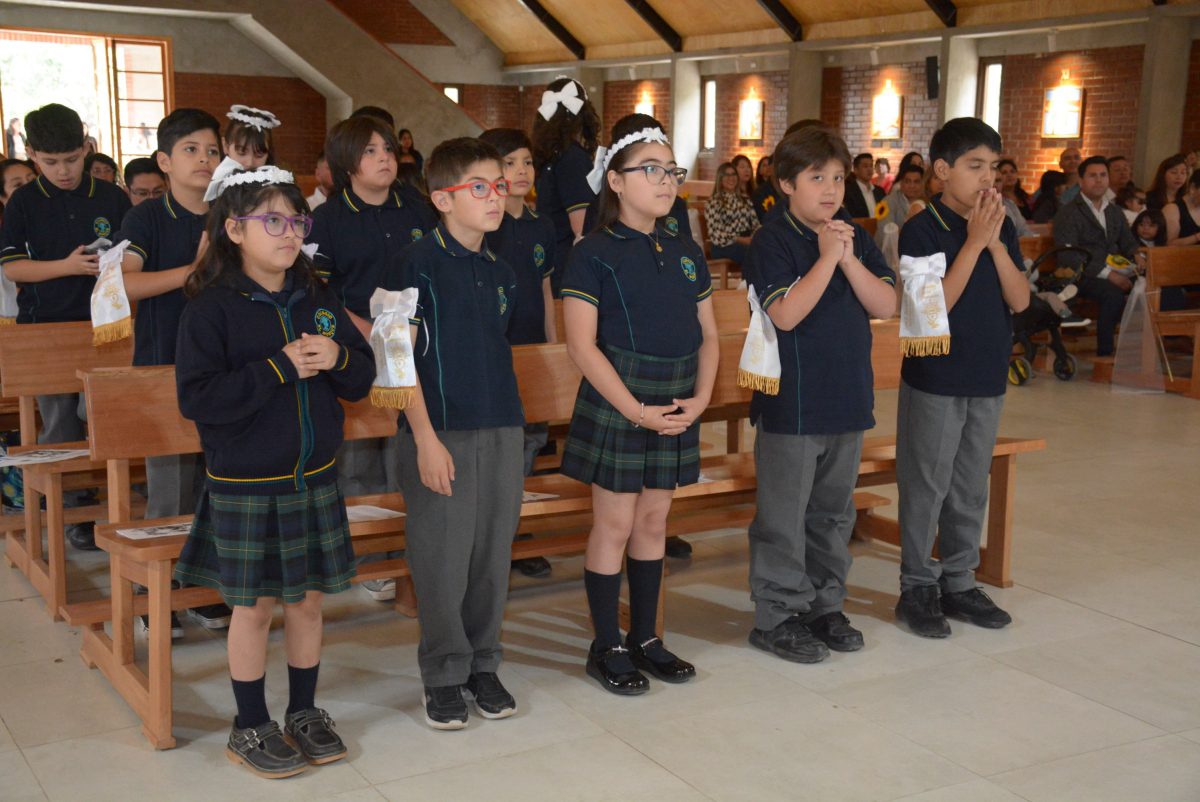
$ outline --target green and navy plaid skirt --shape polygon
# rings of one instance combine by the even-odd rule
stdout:
[[[698,482],[700,454],[698,422],[678,436],[663,436],[649,429],[636,427],[611,405],[585,378],[580,385],[561,464],[562,474],[588,484],[595,484],[613,492],[636,493],[645,488],[671,489]],[[671,405],[674,398],[687,398],[693,396],[698,365],[698,354],[674,358],[647,356],[605,345],[603,351],[632,395],[644,405]]]
[[[245,495],[214,493],[207,487],[198,504],[191,531],[176,567],[175,578],[183,583],[212,587],[220,592],[228,605],[253,606],[260,597],[280,598],[286,603],[303,602],[307,591],[335,593],[348,589],[355,574],[354,557],[344,499],[336,481],[303,491],[281,495]]]

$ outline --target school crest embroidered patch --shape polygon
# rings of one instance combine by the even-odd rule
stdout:
[[[419,228],[413,228],[410,232],[411,241],[415,242],[419,240],[423,237],[423,231]]]
[[[697,270],[694,261],[687,257],[681,257],[681,266],[685,276],[686,276],[689,281],[694,282],[697,280]]]
[[[499,313],[502,317],[507,310],[508,302],[504,287],[498,287],[499,305]]]
[[[544,265],[546,257],[546,253],[544,248],[540,243],[535,245],[533,253],[535,265],[540,268]]]
[[[112,226],[108,219],[104,217],[97,217],[93,223],[93,228],[94,232],[97,237],[106,237],[112,233]]]
[[[332,338],[336,330],[336,318],[333,312],[324,308],[319,308],[314,315],[314,322],[318,333],[324,336]]]
[[[667,231],[673,235],[677,235],[679,231],[679,224],[676,218],[672,216],[669,216],[664,219],[664,225]]]

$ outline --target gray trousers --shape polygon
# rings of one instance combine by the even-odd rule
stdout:
[[[415,442],[409,432],[400,432],[401,485],[407,508],[406,534],[407,557],[417,597],[421,634],[418,656],[422,680],[427,687],[464,684],[471,673],[495,672],[502,658],[500,635],[508,589],[512,541],[520,516],[523,487],[522,463],[523,433],[521,426],[437,433],[453,460],[455,473],[451,496],[442,496],[426,488],[420,480]]]
[[[400,490],[400,457],[399,434],[387,438],[360,439],[344,441],[337,454],[338,470],[338,482],[345,497],[396,492]],[[391,551],[363,555],[355,558],[355,564],[359,565],[403,556],[403,551]]]
[[[756,433],[755,458],[758,485],[756,512],[749,529],[751,597],[755,604],[755,628],[770,630],[797,613],[807,619],[842,610],[851,558],[848,545],[856,517],[853,495],[857,479],[863,439],[863,432],[828,435],[781,435],[760,431]]]
[[[1004,397],[956,397],[925,393],[902,383],[899,391],[896,452],[901,540],[901,590],[939,584],[945,592],[961,592],[975,587],[974,572],[979,563],[979,548],[988,501],[988,478]],[[941,559],[935,561],[931,554],[936,541]]]
[[[146,458],[147,484],[147,506],[146,517],[150,519],[185,515],[194,513],[204,479],[203,458],[196,454],[184,455],[171,455]]]
[[[50,445],[60,443],[83,441],[87,439],[86,409],[83,394],[61,394],[37,396],[37,404],[42,420],[42,429],[38,437],[38,444]],[[64,491],[64,507],[85,506],[91,502],[91,494],[86,490]]]

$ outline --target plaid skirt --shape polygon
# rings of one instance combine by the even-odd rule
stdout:
[[[183,583],[212,587],[220,592],[228,605],[253,606],[260,597],[280,598],[286,603],[303,602],[307,590],[334,593],[348,589],[355,574],[353,550],[344,499],[336,483],[329,483],[300,492],[283,495],[242,495],[214,493],[207,487],[198,504],[191,531],[176,567],[175,578]]]
[[[645,488],[671,489],[698,481],[700,456],[698,422],[678,436],[663,436],[648,429],[636,427],[611,405],[585,378],[580,385],[561,464],[562,474],[588,484],[596,484],[612,492],[636,493]],[[603,351],[632,395],[646,405],[670,405],[674,398],[687,398],[693,395],[698,364],[698,354],[675,358],[652,357],[605,345]]]

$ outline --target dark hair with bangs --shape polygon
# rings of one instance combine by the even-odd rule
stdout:
[[[961,117],[950,120],[935,132],[931,140],[929,152],[930,165],[941,159],[952,167],[960,156],[978,147],[986,147],[999,155],[1004,151],[1000,134],[985,122],[974,117]]]
[[[299,214],[311,214],[303,192],[293,183],[278,184],[245,183],[227,186],[210,206],[206,227],[208,247],[196,268],[188,277],[184,286],[185,296],[195,297],[208,287],[228,282],[232,274],[243,272],[243,261],[240,247],[229,238],[224,225],[229,218],[251,214],[258,207],[276,197],[282,197]],[[301,250],[291,269],[295,286],[314,290],[321,281],[310,258]],[[246,221],[242,224],[261,225],[261,221]],[[236,171],[231,175],[238,175],[247,171]]]
[[[494,146],[478,138],[461,137],[444,141],[434,148],[425,165],[426,179],[430,192],[438,191],[459,184],[465,176],[472,164],[483,161],[493,161],[502,167],[502,158]]]
[[[351,178],[359,169],[359,165],[373,134],[378,134],[394,155],[399,156],[399,146],[395,132],[382,118],[371,114],[361,114],[341,121],[330,130],[325,143],[324,154],[333,178],[335,190],[339,191],[350,186]]]
[[[594,230],[600,230],[611,225],[620,218],[620,199],[608,184],[608,173],[619,171],[630,164],[644,142],[637,142],[624,148],[613,155],[605,171],[599,195],[599,203]],[[648,115],[635,113],[626,116],[617,121],[611,132],[610,147],[627,135],[638,132],[646,128],[656,128],[665,132],[661,123],[656,119]]]
[[[829,129],[822,126],[808,126],[784,137],[776,147],[773,158],[776,182],[793,181],[799,174],[810,167],[821,168],[830,160],[839,162],[847,174],[850,170],[852,163],[848,148],[844,140]]]
[[[224,149],[227,155],[235,146],[250,150],[257,156],[266,155],[267,159],[266,164],[275,165],[275,156],[272,133],[271,129],[260,129],[239,120],[230,119],[226,126],[222,135]]]
[[[514,128],[494,128],[483,132],[478,138],[493,146],[502,157],[506,157],[511,153],[522,148],[528,149],[532,152],[533,148],[530,138],[524,131]]]
[[[30,150],[41,153],[54,154],[70,153],[82,147],[84,143],[83,124],[78,114],[73,109],[57,103],[50,103],[27,114],[24,121],[27,145]]]
[[[217,139],[219,149],[222,132],[219,121],[211,114],[201,109],[184,107],[176,109],[161,120],[157,128],[157,149],[168,156],[172,156],[172,150],[178,142],[197,131],[210,130]]]
[[[567,84],[576,83],[578,96],[585,99],[580,111],[575,115],[562,105],[557,106],[550,119],[546,121],[540,113],[535,114],[532,137],[535,168],[540,171],[566,151],[572,142],[578,142],[590,158],[594,156],[601,134],[601,120],[590,100],[586,100],[586,93],[582,85],[572,79],[564,77],[552,81],[546,88],[550,91],[561,91]]]

